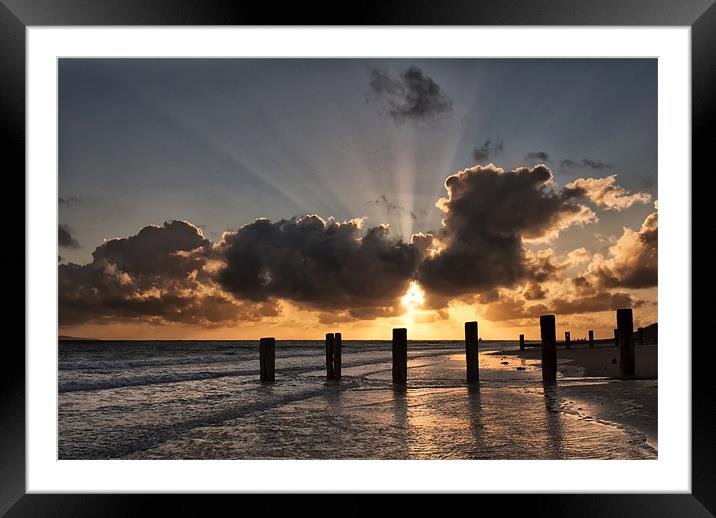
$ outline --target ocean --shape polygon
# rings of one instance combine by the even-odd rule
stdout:
[[[409,342],[408,383],[403,389],[391,384],[391,346],[389,342],[343,341],[342,380],[325,381],[325,346],[321,341],[276,341],[276,383],[259,383],[258,341],[59,341],[58,386],[58,459],[655,459],[658,453],[641,432],[617,420],[608,420],[568,396],[570,389],[600,384],[611,390],[621,390],[613,381],[576,375],[574,369],[560,369],[557,387],[543,387],[539,362],[499,353],[517,347],[515,342],[480,342],[480,387],[466,386],[463,341]],[[634,381],[629,387],[637,409],[639,393],[654,389],[654,383]]]

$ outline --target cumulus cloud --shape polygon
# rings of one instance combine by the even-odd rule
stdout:
[[[596,254],[588,266],[586,273],[574,282],[582,287],[609,288],[647,288],[657,286],[658,278],[658,213],[654,212],[648,215],[638,231],[625,227],[622,234],[609,249],[609,253],[605,256],[601,254]]]
[[[566,266],[573,266],[587,262],[590,260],[591,256],[590,252],[584,247],[580,247],[571,251],[567,254],[563,264]]]
[[[370,75],[368,100],[378,105],[381,111],[389,115],[396,124],[410,122],[420,125],[425,125],[434,121],[436,117],[452,111],[453,102],[442,90],[438,83],[417,67],[413,66],[396,75],[382,69],[372,69]]]
[[[58,243],[59,247],[64,248],[77,249],[81,248],[79,242],[72,236],[70,228],[66,225],[60,224],[58,227]]]
[[[384,313],[396,303],[413,277],[419,258],[418,250],[409,244],[390,238],[387,226],[383,225],[370,228],[363,234],[359,220],[339,222],[311,215],[300,218],[273,222],[262,218],[234,232],[225,233],[216,251],[226,265],[218,271],[218,279],[224,289],[240,298],[261,301],[274,297],[286,299],[317,308],[332,309],[347,309],[366,317]]]
[[[602,292],[587,296],[578,296],[566,299],[562,298],[557,298],[552,301],[551,306],[551,312],[557,314],[577,314],[604,311],[613,311],[620,308],[628,307],[637,308],[643,305],[643,301],[636,299],[627,293],[621,292],[614,293],[608,292]]]
[[[483,144],[474,148],[472,154],[473,161],[477,164],[488,162],[491,157],[494,157],[502,153],[504,148],[502,141],[497,142],[493,144],[491,140],[486,140]]]
[[[625,307],[639,308],[644,302],[625,292],[618,292],[614,293],[606,291],[594,293],[589,295],[575,295],[567,297],[556,297],[549,301],[533,302],[536,298],[531,298],[529,289],[523,294],[501,291],[499,298],[486,305],[483,315],[490,321],[500,321],[537,318],[541,315],[548,314],[568,315],[610,311]],[[540,299],[545,297],[536,297]]]
[[[428,289],[441,294],[458,295],[463,293],[488,291],[498,286],[509,286],[528,278],[543,279],[555,270],[548,256],[527,254],[523,243],[528,240],[536,241],[554,238],[565,228],[595,221],[594,212],[554,189],[552,172],[544,165],[507,171],[490,165],[469,168],[448,177],[445,184],[449,196],[438,201],[437,205],[445,214],[442,227],[429,246],[435,251],[425,258],[418,271],[419,281]]]
[[[59,325],[69,325],[90,322],[113,322],[132,319],[139,319],[150,322],[177,322],[212,326],[228,322],[255,320],[278,313],[276,302],[256,303],[236,300],[219,288],[205,269],[211,248],[199,229],[188,222],[172,221],[160,226],[147,226],[136,235],[126,238],[109,240],[97,247],[93,254],[93,261],[87,265],[59,264]]]
[[[616,175],[612,175],[602,178],[581,178],[566,185],[565,192],[571,193],[577,196],[589,198],[596,205],[607,210],[621,210],[630,207],[636,203],[649,203],[651,199],[650,195],[646,193],[638,193],[630,194],[623,188],[616,184]]]
[[[624,205],[629,193],[604,194],[604,186],[619,190],[610,179],[598,190],[589,184],[574,183],[562,189],[555,184],[552,172],[544,165],[507,171],[490,164],[469,168],[449,176],[445,182],[447,195],[436,203],[445,215],[438,232],[414,234],[409,243],[391,237],[387,224],[363,229],[363,219],[337,221],[311,215],[273,222],[263,218],[223,235],[219,243],[211,243],[197,226],[183,220],[144,227],[135,235],[105,241],[94,250],[90,264],[59,264],[60,325],[137,320],[152,323],[176,322],[209,326],[229,325],[279,315],[283,306],[318,312],[319,322],[362,320],[402,315],[401,298],[412,281],[418,280],[426,295],[420,318],[446,318],[446,309],[453,300],[487,306],[485,316],[491,320],[524,319],[547,313],[584,313],[640,304],[626,291],[656,285],[658,220],[656,213],[649,215],[638,231],[625,228],[621,237],[610,240],[609,254],[592,254],[585,248],[578,248],[558,257],[553,249],[533,246],[555,238],[568,227],[596,222],[595,213],[580,201],[588,199],[601,206]],[[566,270],[588,262],[583,274],[575,278],[564,277]],[[384,197],[378,200],[389,212],[404,210]]]

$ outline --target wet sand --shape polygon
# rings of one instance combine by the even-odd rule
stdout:
[[[587,344],[579,343],[572,345],[570,349],[566,349],[563,345],[557,345],[558,370],[565,376],[580,376],[595,377],[620,378],[618,362],[619,349],[613,345],[603,344],[596,344],[594,348],[589,348]],[[657,379],[658,365],[658,345],[635,345],[636,379]],[[522,357],[528,360],[541,360],[541,349],[537,347],[528,347],[523,353],[518,350],[504,351],[497,353],[506,356],[513,356]]]
[[[635,345],[636,381],[620,380],[618,361],[619,349],[611,344],[595,344],[595,348],[590,348],[584,343],[573,343],[569,350],[558,344],[557,351],[560,392],[565,401],[565,409],[579,415],[588,414],[598,419],[631,427],[644,434],[649,444],[656,448],[658,443],[657,425],[658,353],[658,345]],[[528,361],[541,369],[541,351],[539,347],[528,347],[523,353],[518,350],[501,351],[493,353],[502,357],[515,357]],[[593,383],[571,383],[570,380],[581,379],[594,378]]]

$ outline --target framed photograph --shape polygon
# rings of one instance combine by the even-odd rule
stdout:
[[[713,389],[705,382],[710,353],[691,344],[691,169],[706,159],[706,121],[714,106],[716,8],[705,0],[665,5],[649,1],[550,3],[511,2],[498,10],[486,3],[366,3],[344,20],[320,5],[276,11],[253,4],[166,2],[3,1],[0,11],[4,87],[2,120],[9,152],[24,171],[26,200],[25,349],[10,348],[3,385],[2,512],[8,515],[123,515],[144,508],[147,493],[467,493],[498,499],[498,493],[530,494],[510,502],[543,515],[714,515]],[[356,496],[350,508],[358,515],[372,507]]]

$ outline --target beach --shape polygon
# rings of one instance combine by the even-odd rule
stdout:
[[[585,342],[573,342],[568,350],[562,343],[558,347],[558,368],[562,377],[571,379],[578,378],[586,379],[594,378],[591,383],[565,384],[560,389],[570,408],[576,412],[587,412],[597,418],[633,427],[646,436],[650,445],[657,446],[657,433],[658,345],[636,345],[635,350],[637,383],[620,380],[618,360],[619,349],[611,343],[597,343],[592,349]],[[521,358],[531,361],[540,362],[541,350],[537,347],[527,347],[524,352],[517,349],[495,352],[501,356]]]
[[[344,341],[342,380],[325,381],[325,346],[320,342],[278,342],[276,348],[276,383],[265,384],[258,381],[258,348],[256,342],[84,342],[64,342],[60,344],[58,426],[60,459],[617,459],[656,459],[656,382],[653,378],[625,381],[588,375],[617,350],[559,351],[558,386],[543,387],[538,349],[520,353],[515,342],[480,342],[480,384],[469,386],[465,380],[465,342],[408,342],[408,384],[400,388],[392,385],[390,342]]]

